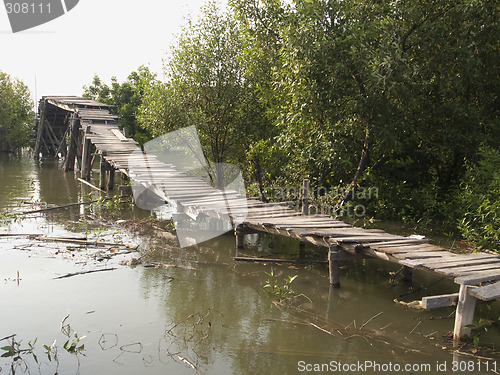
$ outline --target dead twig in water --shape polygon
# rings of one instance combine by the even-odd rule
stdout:
[[[496,360],[494,358],[486,357],[481,356],[465,352],[461,352],[460,350],[455,350],[452,352],[460,355],[467,356],[471,357],[488,361],[492,361]]]
[[[198,375],[200,375],[200,373],[194,364],[184,357],[181,356],[177,354],[175,356],[183,363],[185,364],[194,370],[195,370]]]
[[[78,181],[96,190],[100,192],[107,193],[107,192],[88,182],[80,178],[77,178]]]
[[[359,328],[360,331],[362,329],[373,320],[382,314],[383,314],[383,312],[379,312],[379,313],[375,315],[372,317]]]
[[[414,334],[413,333],[416,329],[421,323],[421,321],[419,321],[416,325],[410,332],[410,334]]]
[[[305,321],[306,320],[301,321],[297,321],[287,320],[278,319],[266,318],[265,321],[279,322],[292,324],[299,325],[310,326],[319,330],[332,336],[336,336],[333,333],[311,322]]]
[[[67,208],[84,205],[89,205],[95,203],[102,202],[113,199],[111,198],[104,198],[104,199],[88,201],[84,202],[73,203],[69,204],[51,207],[41,209],[26,211],[20,213],[16,213],[16,215],[26,215],[35,213],[39,213],[54,210]]]
[[[91,241],[84,237],[79,238],[65,237],[51,237],[35,236],[30,237],[35,240],[41,241],[52,242],[60,242],[80,244],[88,246],[105,246],[124,247],[128,249],[135,249],[139,246],[135,246],[123,244],[109,242]]]
[[[39,236],[43,236],[43,234],[25,234],[7,233],[0,233],[0,237],[22,237]]]
[[[73,273],[69,273],[58,277],[52,278],[55,279],[59,279],[66,278],[74,276],[92,273],[98,272],[111,271],[117,269],[113,267],[111,268],[97,269],[93,270],[83,271]]]

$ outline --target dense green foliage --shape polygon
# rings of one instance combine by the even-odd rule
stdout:
[[[145,91],[155,81],[156,77],[147,67],[141,66],[135,71],[129,74],[125,82],[121,84],[117,81],[116,77],[112,77],[110,86],[102,82],[99,76],[95,73],[92,83],[88,86],[84,86],[84,92],[83,96],[88,97],[100,102],[111,105],[111,112],[120,115],[120,126],[127,129],[131,136],[141,144],[145,143],[150,138],[150,134],[144,129],[138,125],[137,115],[139,107],[141,106]]]
[[[29,145],[30,136],[33,131],[35,121],[35,117],[28,87],[22,82],[16,79],[12,79],[8,74],[0,71],[0,151],[8,151]]]
[[[158,83],[150,87],[141,110],[140,123],[155,135],[192,125],[196,126],[209,161],[217,163],[230,161],[243,163],[246,149],[254,141],[268,136],[269,132],[264,125],[263,111],[256,100],[251,80],[247,79],[241,55],[243,48],[239,26],[234,16],[217,8],[215,4],[210,3],[202,9],[203,17],[197,22],[189,21],[179,38],[177,45],[172,48],[169,59],[165,66],[166,84]]]
[[[206,5],[198,22],[189,21],[172,50],[165,66],[166,82],[160,82],[151,77],[141,87],[141,97],[132,104],[135,124],[154,136],[189,125],[197,125],[208,160],[215,162],[236,162],[247,172],[248,186],[259,186],[262,193],[270,186],[299,187],[303,178],[309,178],[315,188],[315,198],[342,214],[347,204],[363,204],[363,212],[381,218],[397,218],[421,228],[435,228],[455,235],[460,234],[479,246],[498,249],[500,192],[498,180],[498,151],[500,147],[500,40],[499,6],[494,0],[379,1],[339,0],[296,0],[292,2],[276,0],[232,0],[227,11],[222,11],[212,3]],[[372,187],[377,194],[362,194]]]
[[[500,150],[482,146],[480,150],[480,159],[475,163],[467,163],[467,169],[458,196],[458,211],[463,215],[463,219],[459,223],[459,227],[464,237],[474,243],[480,248],[490,249],[500,251]]]

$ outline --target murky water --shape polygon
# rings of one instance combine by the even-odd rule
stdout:
[[[409,373],[492,373],[500,370],[500,358],[487,350],[479,353],[489,359],[479,363],[475,357],[453,355],[451,342],[442,336],[453,329],[453,307],[430,311],[418,311],[398,303],[394,299],[409,302],[422,296],[457,292],[457,287],[452,282],[416,271],[412,285],[404,283],[389,273],[399,271],[397,266],[370,259],[346,262],[342,272],[340,289],[329,289],[326,265],[276,265],[235,262],[234,236],[228,234],[194,248],[178,249],[160,241],[128,233],[120,223],[99,220],[95,207],[76,207],[16,217],[4,216],[5,212],[22,212],[38,208],[45,203],[59,205],[91,199],[91,189],[80,184],[71,173],[62,173],[55,161],[34,162],[28,156],[0,156],[0,205],[2,214],[0,234],[23,234],[16,237],[0,236],[0,339],[13,334],[23,349],[37,337],[34,351],[39,364],[25,351],[15,367],[16,373],[49,374],[233,374],[362,373],[404,372]],[[131,253],[108,257],[111,246],[88,247],[60,242],[37,241],[24,235],[32,233],[55,237],[85,237],[102,241],[137,245],[165,267],[123,266],[119,262],[141,254]],[[251,235],[246,238],[247,247],[237,255],[259,255],[269,257],[296,257],[299,245],[293,241],[275,237]],[[263,289],[272,270],[282,286],[286,277],[297,275],[291,286],[298,296],[282,304]],[[480,336],[480,343],[497,349],[500,344],[500,329],[492,327]],[[477,317],[498,319],[499,303],[477,306]],[[83,336],[84,351],[79,354],[69,353],[63,346],[69,337],[70,343]],[[57,359],[49,360],[43,345],[51,345],[55,339],[58,350]],[[0,358],[0,374],[12,372],[12,358]],[[150,214],[136,210],[120,215],[126,220]],[[324,249],[307,248],[310,257],[327,257]],[[101,270],[64,278],[56,278],[65,274]],[[11,340],[2,340],[0,346],[8,345]],[[452,372],[453,364],[460,371]]]

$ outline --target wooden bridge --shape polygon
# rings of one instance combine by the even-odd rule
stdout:
[[[330,284],[335,287],[340,286],[340,270],[339,263],[357,257],[370,257],[382,259],[403,266],[403,276],[410,279],[413,270],[418,269],[453,279],[459,286],[459,292],[449,295],[423,297],[422,306],[427,309],[457,305],[455,322],[454,337],[458,339],[470,334],[470,328],[466,328],[473,320],[476,302],[500,299],[500,256],[488,253],[456,254],[429,243],[428,239],[398,236],[380,230],[356,228],[325,215],[307,215],[307,185],[304,192],[303,212],[297,212],[284,204],[262,202],[254,198],[240,197],[242,204],[231,207],[230,213],[233,217],[244,213],[245,219],[235,229],[236,243],[239,248],[244,246],[243,236],[249,233],[264,232],[296,239],[301,244],[308,243],[327,248],[330,274]],[[227,209],[226,192],[222,198],[218,191],[202,180],[178,171],[171,165],[161,162],[153,156],[147,156],[147,166],[131,171],[128,166],[130,158],[137,157],[142,160],[144,156],[137,154],[138,146],[133,140],[124,136],[117,124],[118,116],[110,114],[110,106],[86,98],[76,97],[43,97],[40,101],[35,151],[35,157],[46,156],[64,158],[64,171],[72,171],[77,165],[82,179],[89,181],[95,157],[100,159],[100,189],[113,189],[115,170],[149,188],[153,188],[156,194],[181,208],[184,213],[216,212],[218,208]],[[151,186],[150,174],[155,174],[155,186]],[[167,195],[165,186],[168,182],[169,187]]]

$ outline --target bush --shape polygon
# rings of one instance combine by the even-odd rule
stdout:
[[[7,151],[22,147],[27,146],[35,123],[35,117],[32,108],[33,104],[30,97],[29,88],[17,79],[13,80],[9,75],[0,71],[0,150]]]
[[[500,165],[500,151],[492,148],[483,146],[480,150],[480,159],[475,163],[468,163],[466,173],[463,180],[458,200],[458,205],[463,213],[463,217],[460,221],[458,226],[462,234],[465,239],[474,243],[477,248],[482,249],[488,249],[496,251],[500,251],[500,174],[498,166]]]

